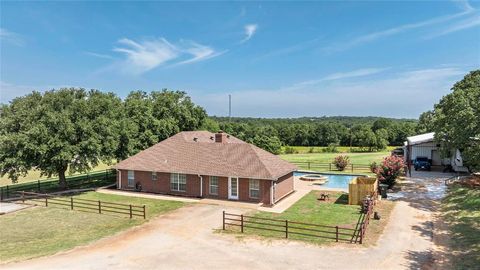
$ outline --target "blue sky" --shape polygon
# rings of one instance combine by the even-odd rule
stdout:
[[[480,1],[405,1],[401,2],[383,1],[333,1],[329,2],[96,2],[1,2],[1,33],[0,103],[36,90],[41,91],[67,86],[91,88],[115,92],[123,98],[132,90],[152,91],[166,88],[185,91],[211,115],[228,115],[228,94],[232,94],[232,112],[234,116],[277,117],[340,115],[403,117],[417,117],[450,91],[451,86],[469,71],[480,67]]]

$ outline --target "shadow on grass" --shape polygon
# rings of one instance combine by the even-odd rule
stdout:
[[[336,200],[334,203],[337,204],[344,204],[344,205],[348,204],[348,194],[341,194]]]

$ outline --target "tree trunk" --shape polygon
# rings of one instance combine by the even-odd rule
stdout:
[[[58,171],[59,181],[59,188],[62,190],[64,190],[68,188],[68,187],[65,175],[66,169],[62,169]]]

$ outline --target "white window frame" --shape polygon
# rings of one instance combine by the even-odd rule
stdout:
[[[135,185],[135,175],[133,170],[128,170],[127,175],[127,186],[130,187],[134,187]]]
[[[171,172],[170,183],[170,189],[171,191],[180,192],[186,192],[186,174],[172,173]],[[183,187],[185,189],[180,189]]]
[[[152,181],[156,181],[158,179],[157,172],[152,171],[151,179]]]
[[[219,180],[217,176],[209,176],[209,194],[212,195],[218,195]],[[212,184],[212,180],[216,181],[216,185]],[[212,191],[212,188],[216,189],[214,190],[216,191]]]
[[[249,197],[255,199],[259,199],[260,197],[260,180],[256,179],[249,179]],[[257,192],[257,195],[252,195],[252,191]]]

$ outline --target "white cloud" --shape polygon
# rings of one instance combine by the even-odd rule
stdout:
[[[113,64],[119,68],[125,73],[137,75],[148,71],[163,65],[168,65],[172,66],[189,64],[206,60],[221,55],[226,51],[218,52],[211,47],[200,44],[192,41],[182,42],[179,44],[175,44],[171,43],[164,38],[156,39],[152,40],[136,41],[126,38],[124,38],[118,41],[122,46],[114,48],[114,52],[119,52],[124,54],[126,58],[122,61]]]
[[[258,25],[256,24],[247,24],[249,25],[245,25],[244,29],[245,33],[245,38],[241,41],[242,43],[247,41],[251,39],[254,35],[256,32],[258,28]]]
[[[360,78],[354,81],[334,80],[324,84],[304,85],[300,88],[287,87],[278,89],[257,89],[232,92],[232,108],[234,116],[269,117],[287,117],[333,115],[343,115],[364,116],[369,115],[395,117],[411,117],[416,118],[420,113],[430,109],[444,95],[448,93],[454,82],[462,78],[465,72],[458,68],[446,67],[440,68],[424,69],[405,71],[374,79]],[[192,93],[193,99],[199,104],[205,107],[210,115],[226,115],[228,110],[228,95],[223,93],[204,95]]]
[[[369,33],[345,42],[341,43],[337,43],[323,48],[324,51],[328,53],[347,50],[353,47],[377,40],[378,39],[408,31],[414,29],[421,28],[441,23],[450,21],[458,18],[463,17],[474,12],[473,8],[469,9],[466,9],[462,12],[450,15],[442,16],[414,23],[406,24],[380,31]]]
[[[319,79],[309,80],[294,84],[290,89],[296,89],[307,86],[314,85],[324,82],[351,78],[360,77],[377,74],[382,72],[388,69],[389,68],[362,68],[364,69],[359,69],[351,71],[345,72],[334,73],[326,76]]]
[[[87,51],[85,51],[84,54],[92,56],[99,58],[108,59],[113,59],[113,57],[111,55],[103,54],[96,53]]]
[[[9,31],[4,28],[0,28],[0,40],[19,46],[24,46],[25,44],[25,39],[20,35],[16,33]]]
[[[441,36],[459,31],[471,28],[476,26],[480,26],[480,16],[479,14],[475,14],[475,16],[473,16],[465,20],[459,22],[448,27],[442,31],[431,35],[427,37],[427,39]]]

